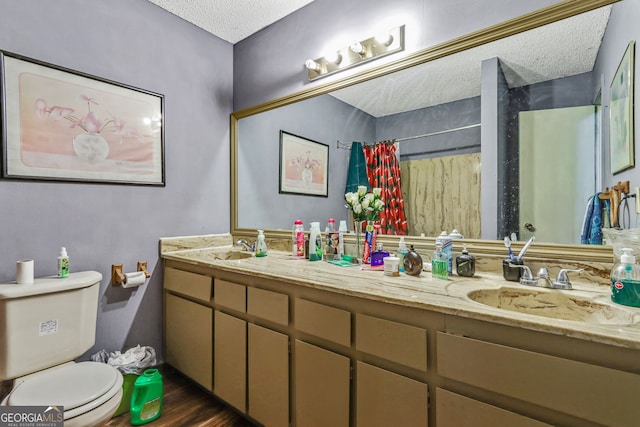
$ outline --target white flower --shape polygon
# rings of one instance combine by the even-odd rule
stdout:
[[[353,211],[356,215],[361,213],[362,211],[362,205],[358,204],[360,203],[355,203],[353,206]]]
[[[381,211],[384,207],[384,202],[380,199],[376,199],[374,202],[373,206],[374,210],[378,210]]]
[[[376,196],[374,197],[379,198],[381,195],[381,188],[373,188],[372,191],[373,196]]]
[[[365,186],[358,186],[358,196],[361,197],[365,196],[366,193],[367,195],[367,187]]]
[[[369,207],[370,203],[369,199],[366,196],[361,202],[362,208],[367,209]]]

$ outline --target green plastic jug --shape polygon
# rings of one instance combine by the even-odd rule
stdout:
[[[136,379],[131,397],[130,409],[132,425],[141,425],[155,420],[160,417],[162,409],[163,387],[161,374],[155,369],[149,369]]]

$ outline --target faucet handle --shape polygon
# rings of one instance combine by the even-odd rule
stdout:
[[[585,269],[561,269],[558,274],[556,281],[553,282],[553,285],[556,286],[561,287],[565,289],[572,289],[571,284],[569,278],[568,273],[573,272],[578,273],[582,273]]]
[[[546,278],[548,279],[550,277],[549,272],[549,270],[545,267],[541,267],[538,271],[538,278]]]
[[[521,277],[521,279],[528,280],[533,280],[533,275],[530,268],[526,265],[516,264],[509,263],[509,267],[518,268],[524,269],[523,270]]]

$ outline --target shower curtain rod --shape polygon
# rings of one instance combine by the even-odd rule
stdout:
[[[445,130],[419,135],[414,136],[395,139],[395,142],[398,142],[434,136],[473,128],[482,126],[480,122],[476,124],[473,124]],[[350,149],[352,142],[342,142],[338,140],[337,143],[337,148],[341,148]],[[367,143],[363,143],[363,145],[367,145]]]

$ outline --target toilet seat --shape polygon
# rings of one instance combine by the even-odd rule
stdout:
[[[113,398],[122,388],[122,375],[113,367],[103,363],[93,362],[81,362],[66,365],[31,375],[15,388],[8,397],[7,404],[13,406],[48,405],[60,405],[64,407],[65,420],[93,410]]]

